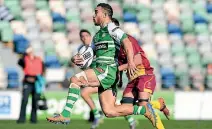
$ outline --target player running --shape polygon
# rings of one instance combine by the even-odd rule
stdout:
[[[110,5],[105,3],[101,3],[97,5],[95,10],[94,21],[95,25],[100,26],[100,30],[96,34],[93,39],[95,47],[96,53],[96,67],[94,68],[87,69],[77,74],[70,79],[71,83],[69,88],[69,92],[66,104],[61,114],[58,114],[53,117],[48,117],[47,120],[54,123],[61,123],[66,124],[70,122],[71,111],[72,111],[74,104],[78,99],[80,94],[80,87],[85,86],[98,87],[99,97],[100,103],[103,111],[106,116],[109,117],[125,116],[134,114],[137,115],[143,115],[151,121],[154,127],[156,124],[156,119],[154,111],[151,104],[147,102],[141,105],[143,106],[131,105],[125,105],[127,104],[119,105],[115,105],[116,97],[116,87],[119,81],[118,60],[118,54],[121,43],[122,43],[126,52],[128,63],[127,69],[130,76],[135,76],[136,68],[133,58],[134,58],[133,53],[133,48],[126,34],[120,29],[116,29],[115,24],[111,22],[112,14],[113,16],[113,11]],[[139,93],[139,95],[139,100],[141,97]]]
[[[156,84],[155,76],[153,70],[153,69],[150,65],[149,61],[146,56],[145,53],[140,46],[135,38],[129,35],[128,36],[128,37],[132,44],[133,48],[135,65],[137,66],[137,71],[135,76],[131,76],[127,71],[127,77],[128,75],[129,82],[125,89],[123,93],[123,97],[121,101],[122,104],[129,104],[133,105],[137,100],[139,105],[144,105],[150,101],[150,98],[154,91]],[[120,52],[118,57],[119,65],[119,69],[120,71],[127,70],[128,64],[127,65],[126,53],[122,45],[120,48]],[[166,106],[163,98],[159,98],[158,101],[153,101],[149,102],[153,105],[154,108],[158,109],[163,112],[166,117],[168,118],[169,114],[169,110]],[[156,125],[157,129],[165,129],[161,120],[158,114],[156,113],[157,118],[157,122]],[[115,24],[115,25],[119,26],[119,23],[117,19],[113,18],[112,20]],[[138,99],[138,95],[142,96],[142,97]]]
[[[94,120],[92,124],[92,129],[96,128],[103,119],[104,118],[97,109],[91,96],[93,94],[98,93],[98,87],[85,87],[81,89],[81,96],[88,105],[93,113],[94,115]],[[93,46],[92,41],[92,37],[89,31],[84,29],[83,28],[80,32],[80,38],[83,44],[83,45],[79,47],[78,51],[79,51],[81,47],[85,45],[87,46],[91,46],[95,53],[95,46]],[[130,126],[130,129],[135,129],[136,125],[136,123],[135,119],[131,116],[125,116],[125,118],[128,122]],[[76,55],[72,57],[72,62],[76,65],[80,65],[81,61],[83,61],[83,60],[77,53]],[[96,63],[94,59],[90,67],[91,68],[95,67],[95,65]]]

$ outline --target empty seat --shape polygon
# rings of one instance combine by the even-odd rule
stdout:
[[[206,44],[210,41],[209,36],[208,34],[199,34],[201,35],[197,35],[197,42],[201,44]]]
[[[129,12],[125,12],[123,16],[124,22],[133,22],[137,23],[137,19],[136,14]]]
[[[15,52],[23,54],[24,52],[25,54],[26,49],[29,45],[29,41],[22,35],[16,35],[15,33],[14,38]]]
[[[170,34],[169,36],[169,40],[170,42],[176,44],[174,43],[179,44],[183,44],[182,40],[182,36],[174,33],[175,34]]]
[[[48,32],[41,32],[40,35],[40,40],[43,41],[51,40],[52,36],[52,33]]]
[[[197,49],[197,45],[190,45],[186,47],[186,51],[188,55],[190,55],[194,54],[198,52]]]
[[[56,55],[55,45],[54,45],[53,41],[49,40],[48,40],[44,42],[44,49],[45,53],[47,56],[52,55]]]
[[[68,22],[75,21],[80,21],[80,11],[78,9],[72,10],[74,9],[71,9],[67,11],[66,15],[66,19]]]
[[[175,24],[168,24],[168,33],[173,34],[174,33],[175,34],[182,35],[182,32],[180,26]]]
[[[176,78],[173,70],[169,68],[164,67],[163,69],[163,66],[160,70],[162,81],[162,86],[165,88],[170,88],[176,85],[176,79],[175,81]]]
[[[54,22],[53,25],[53,31],[56,32],[66,32],[66,27],[64,23],[60,22]]]
[[[13,32],[11,28],[6,28],[8,29],[3,29],[1,32],[1,40],[4,42],[12,42],[13,40]]]
[[[200,24],[196,24],[195,27],[195,32],[198,34],[208,34],[208,29],[207,24],[202,23]]]
[[[145,21],[149,21],[151,18],[151,11],[147,9],[143,9],[145,10],[141,10],[141,11],[137,13],[137,18],[139,22]]]
[[[36,0],[36,8],[39,10],[49,10],[48,2],[44,0]]]
[[[45,57],[45,61],[44,62],[46,67],[49,68],[56,68],[60,67],[60,64],[58,59],[57,56],[53,55],[49,56],[47,56]]]
[[[179,44],[175,43],[177,44],[173,44],[171,48],[171,51],[173,55],[184,52],[185,50],[185,46],[183,44]]]
[[[9,68],[6,67],[5,69],[7,73],[8,77],[7,75],[8,81],[8,88],[18,88],[20,84],[19,79],[19,74],[17,69],[16,68],[12,68],[8,67]]]
[[[161,24],[156,22],[154,25],[154,28],[153,28],[156,33],[167,33],[167,25],[165,24]]]
[[[0,30],[10,28],[10,25],[8,21],[0,21]]]
[[[190,44],[196,44],[197,40],[196,42],[196,38],[194,34],[185,34],[183,38],[183,41],[184,39],[185,43]]]
[[[64,3],[64,7],[67,9],[78,7],[78,1],[76,0],[71,0],[73,1],[67,0],[65,0]]]
[[[193,55],[188,56],[187,60],[189,65],[192,66],[200,66],[201,64],[200,55],[198,54],[193,53]]]
[[[186,33],[192,33],[194,30],[194,24],[193,20],[184,20],[182,23],[181,27],[183,32]]]
[[[199,12],[199,14],[197,13],[193,15],[193,19],[195,23],[206,23],[204,24],[208,23],[207,17],[207,13],[206,16],[202,14],[202,16]]]
[[[202,54],[206,52],[211,52],[212,48],[211,44],[210,43],[209,41],[208,43],[202,44],[198,47],[200,53]]]
[[[206,6],[207,11],[208,13],[212,13],[212,3],[208,3]]]
[[[212,62],[212,55],[211,51],[209,52],[205,52],[203,53],[202,62],[203,65],[211,64]]]

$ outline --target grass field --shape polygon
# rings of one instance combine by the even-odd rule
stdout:
[[[32,124],[28,123],[24,124],[16,124],[16,122],[14,121],[0,121],[0,129],[89,129],[90,127],[90,123],[87,123],[87,121],[81,120],[74,120],[68,125],[56,125],[45,121],[41,121],[37,124]],[[165,120],[164,123],[166,129],[212,129],[212,121],[174,121],[170,120],[170,121]],[[129,129],[128,124],[126,121],[122,120],[110,119],[106,119],[103,124],[102,123],[98,129]],[[144,120],[140,120],[137,129],[154,129],[148,121]]]

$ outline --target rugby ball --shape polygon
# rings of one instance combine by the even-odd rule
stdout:
[[[82,61],[81,65],[78,66],[81,68],[88,68],[91,64],[93,60],[94,54],[92,47],[88,46],[82,46],[79,50],[78,54],[83,58],[83,63]]]

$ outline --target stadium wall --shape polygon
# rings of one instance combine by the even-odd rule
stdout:
[[[152,99],[154,100],[158,98],[159,97],[164,97],[168,106],[172,113],[171,119],[180,120],[212,120],[212,101],[210,100],[212,97],[212,92],[184,92],[162,91],[158,91],[160,92],[155,92],[155,93]],[[20,108],[21,100],[21,96],[20,92],[16,91],[0,91],[0,119],[11,119],[13,120],[18,119]],[[60,112],[65,104],[67,92],[65,91],[49,91],[45,93],[48,100],[48,105],[49,109],[46,111],[38,111],[38,118],[41,119],[45,119],[45,117],[52,114],[56,112]],[[74,106],[73,112],[72,119],[87,119],[89,116],[89,112],[90,110],[86,103],[80,98],[76,103],[75,108]],[[27,110],[27,116],[29,117],[31,110],[31,100],[30,98],[28,103]],[[93,95],[94,100],[96,105],[100,110],[100,107],[97,95]],[[119,103],[122,93],[120,92],[119,91],[118,96],[117,103]],[[144,119],[144,117],[138,116],[135,117],[139,119]],[[163,120],[164,119],[166,118],[160,113],[160,114]]]

